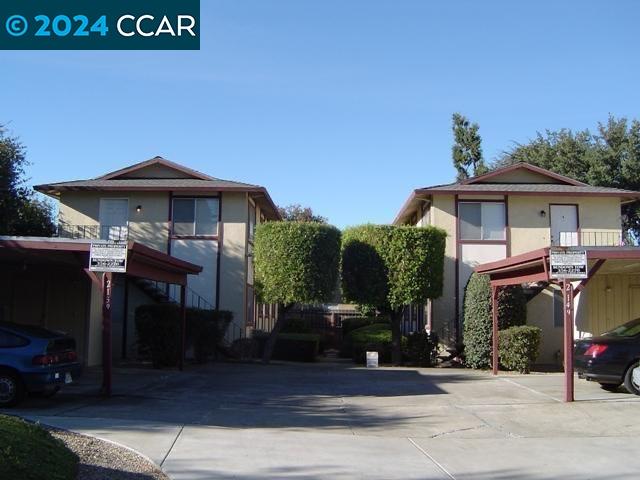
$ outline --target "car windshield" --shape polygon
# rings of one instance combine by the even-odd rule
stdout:
[[[620,337],[632,337],[640,334],[640,318],[633,320],[626,323],[617,327],[610,331],[604,333],[603,336]]]

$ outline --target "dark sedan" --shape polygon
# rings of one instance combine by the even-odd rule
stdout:
[[[66,334],[45,329],[40,327],[0,322],[0,407],[12,406],[20,402],[26,393],[40,393],[46,395],[51,395],[58,391],[61,386],[72,382],[79,373],[81,367],[77,357],[75,340]]]
[[[575,344],[574,356],[576,370],[580,378],[598,382],[605,390],[616,390],[622,383],[630,393],[640,395],[640,318],[628,322],[616,328],[597,337],[579,340]]]

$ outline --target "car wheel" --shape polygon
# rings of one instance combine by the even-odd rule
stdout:
[[[612,392],[616,391],[620,387],[621,383],[600,383],[600,387],[604,390]]]
[[[624,385],[627,390],[631,393],[636,395],[640,395],[640,362],[635,362],[628,368],[625,374],[624,381]]]
[[[12,372],[6,371],[0,371],[0,407],[9,407],[14,406],[22,400],[24,396],[24,388],[18,375]]]

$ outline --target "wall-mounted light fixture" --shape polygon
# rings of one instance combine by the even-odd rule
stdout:
[[[136,207],[136,211],[137,213],[141,213],[142,209],[142,206],[141,205],[137,205]]]
[[[612,287],[610,286],[606,286],[605,290],[608,294],[609,293],[612,291]]]
[[[547,214],[545,210],[540,210],[539,215],[544,218],[545,216],[546,218],[546,214]]]

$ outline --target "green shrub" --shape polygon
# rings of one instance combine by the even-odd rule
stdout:
[[[319,335],[299,333],[281,333],[278,334],[273,353],[273,358],[281,360],[307,362],[311,362],[315,361],[319,351],[321,337]]]
[[[139,347],[143,353],[149,353],[151,357],[154,368],[177,366],[179,358],[181,344],[181,329],[180,306],[173,304],[151,304],[139,306],[136,310],[135,320]],[[228,326],[232,319],[232,313],[227,311],[206,310],[189,308],[186,312],[186,347],[193,346],[196,361],[204,363],[214,351],[216,347],[222,340]]]
[[[323,303],[331,300],[336,289],[340,251],[340,231],[332,226],[309,222],[267,222],[257,226],[254,243],[255,285],[258,297],[265,303],[278,303],[286,305],[298,303]]]
[[[233,318],[232,312],[228,311],[205,310],[199,309],[187,309],[187,344],[193,346],[195,360],[199,363],[205,363],[215,352],[216,348],[223,340],[227,329]]]
[[[375,324],[389,324],[389,318],[382,316],[380,317],[350,317],[342,319],[342,332],[343,338],[347,335],[352,331],[363,327]]]
[[[499,356],[500,364],[504,366],[507,370],[515,370],[521,373],[529,373],[531,365],[534,363],[538,355],[542,332],[539,327],[531,326],[515,326],[506,329],[499,332]]]
[[[437,347],[437,336],[428,334],[425,332],[415,332],[408,335],[406,343],[405,355],[411,363],[421,367],[428,367],[433,366],[433,360],[434,360]]]
[[[463,334],[465,361],[467,365],[473,368],[487,368],[491,365],[492,333],[491,287],[487,276],[473,273],[470,278],[465,289],[463,315],[464,321]],[[511,326],[522,325],[526,322],[526,299],[521,286],[510,286],[498,288],[498,321],[499,329],[507,328]]]
[[[389,324],[376,323],[368,326],[362,327],[353,331],[347,335],[345,342],[350,350],[353,360],[358,363],[366,363],[366,351],[377,351],[379,355],[379,360],[382,364],[391,362],[392,344],[392,335],[391,328]],[[403,346],[405,343],[405,339],[403,339]]]
[[[0,478],[10,480],[72,480],[76,478],[78,469],[78,457],[66,447],[61,441],[56,439],[48,432],[39,426],[17,418],[0,415]]]

